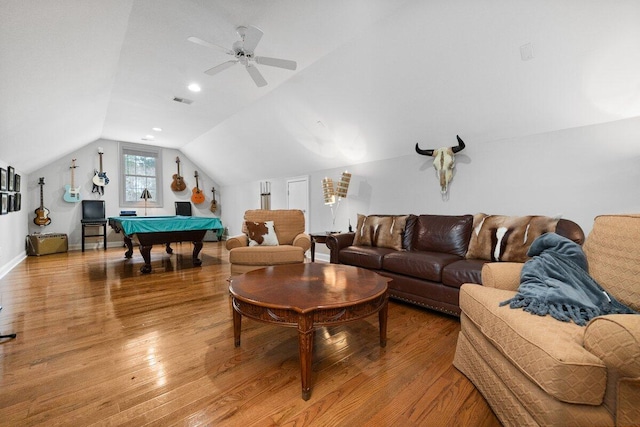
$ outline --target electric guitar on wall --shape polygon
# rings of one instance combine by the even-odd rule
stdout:
[[[108,184],[109,180],[106,175],[106,172],[103,171],[102,157],[103,155],[103,148],[98,146],[98,151],[100,158],[100,170],[94,170],[94,176],[92,180],[93,182],[93,187],[92,192],[96,193],[104,194],[104,186]]]
[[[177,169],[177,174],[173,174],[173,181],[171,184],[171,189],[174,191],[181,191],[185,190],[186,186],[186,185],[183,178],[180,174],[180,161],[179,157],[176,157]]]
[[[34,224],[41,226],[46,226],[50,224],[52,220],[48,216],[50,211],[44,207],[43,200],[43,195],[44,177],[40,177],[38,183],[40,186],[40,207],[35,210],[36,217],[34,219]]]
[[[74,171],[77,166],[75,165],[76,159],[72,159],[71,166],[70,165],[71,173],[71,185],[65,185],[65,193],[63,196],[64,201],[72,203],[74,202],[78,202],[81,200],[80,195],[80,186],[75,187],[74,180]]]
[[[200,204],[204,202],[205,198],[204,194],[203,193],[199,188],[198,179],[198,173],[199,172],[195,171],[196,187],[193,188],[192,191],[191,201],[195,204]]]
[[[215,198],[215,189],[216,188],[212,187],[212,194],[213,194],[211,203],[210,207],[210,211],[215,213],[215,212],[217,209],[217,202]]]

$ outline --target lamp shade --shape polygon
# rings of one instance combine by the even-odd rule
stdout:
[[[335,194],[338,198],[346,198],[350,182],[351,176],[351,174],[346,171],[342,173],[341,179],[338,184],[336,189]]]
[[[335,194],[333,182],[331,178],[326,177],[322,180],[323,196],[325,205],[330,205],[335,203]]]
[[[150,193],[147,188],[145,188],[142,193],[140,198],[143,199],[145,199],[145,202],[147,199],[151,199],[152,197]]]

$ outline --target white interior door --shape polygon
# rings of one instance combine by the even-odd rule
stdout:
[[[298,209],[303,211],[305,216],[305,228],[308,233],[309,231],[309,177],[307,176],[301,177],[291,178],[287,180],[287,209]]]

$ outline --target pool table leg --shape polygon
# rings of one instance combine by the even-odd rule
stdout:
[[[192,260],[193,258],[193,265],[195,266],[199,266],[203,263],[202,262],[198,257],[199,254],[203,246],[203,242],[201,241],[194,241],[193,244],[194,246]]]
[[[144,264],[141,268],[140,271],[143,273],[151,273],[150,253],[152,246],[153,245],[145,245],[147,246],[140,245],[140,252],[144,260]]]
[[[129,259],[130,258],[132,257],[133,251],[133,246],[131,238],[127,236],[124,236],[124,242],[127,248],[127,250],[125,253],[125,258]]]

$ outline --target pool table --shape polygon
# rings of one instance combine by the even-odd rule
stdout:
[[[108,223],[117,233],[122,232],[127,250],[124,258],[131,258],[133,253],[133,240],[139,242],[141,254],[145,262],[140,271],[144,273],[151,273],[150,252],[153,244],[165,244],[167,253],[173,253],[169,243],[188,241],[193,242],[194,247],[192,259],[195,266],[199,266],[202,262],[198,257],[203,245],[202,240],[208,230],[216,230],[219,235],[223,228],[221,221],[217,218],[185,216],[158,216],[148,217],[126,216],[108,217]]]

